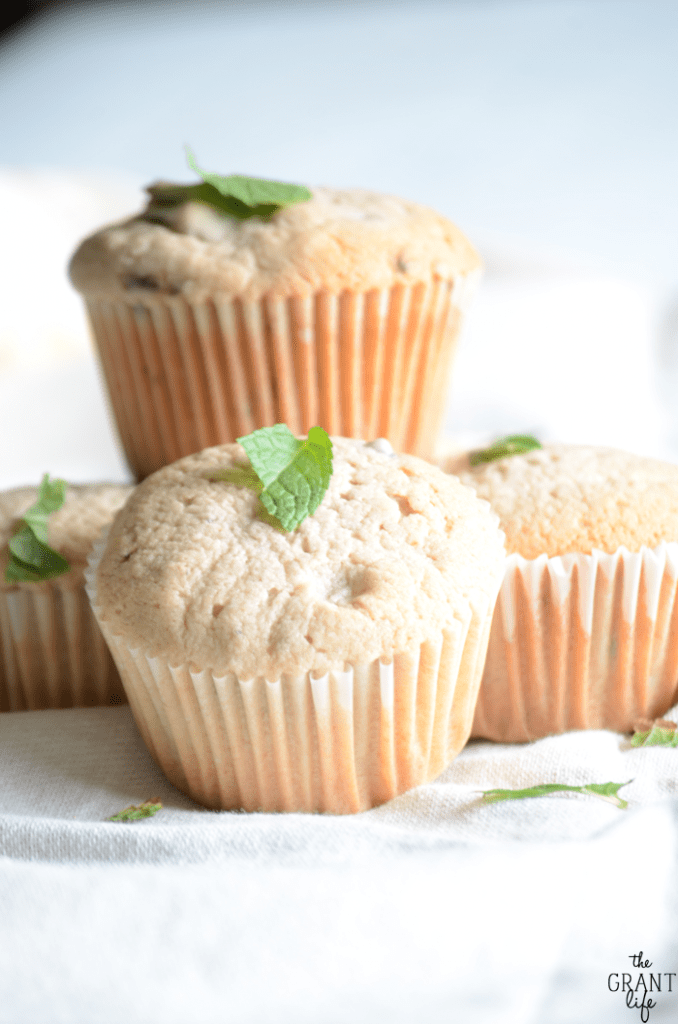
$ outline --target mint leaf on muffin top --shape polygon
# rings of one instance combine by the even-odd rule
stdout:
[[[255,493],[260,494],[264,487],[264,485],[251,465],[250,466],[236,465],[231,467],[220,469],[209,475],[209,480],[231,483],[239,487],[245,487],[255,491]]]
[[[543,448],[541,444],[533,435],[510,435],[497,441],[486,449],[474,451],[469,454],[470,465],[474,466],[510,456],[527,452],[531,450]]]
[[[163,183],[157,183],[147,188],[153,206],[172,207],[190,200],[205,203],[236,219],[244,220],[256,216],[266,221],[280,210],[295,203],[307,201],[312,198],[310,190],[304,186],[241,175],[231,175],[225,176],[203,171],[198,167],[191,151],[187,148],[188,165],[203,179],[201,184],[187,186]]]
[[[523,789],[493,789],[482,791],[483,802],[489,803],[510,800],[542,797],[553,793],[568,792],[597,796],[610,802],[621,809],[625,809],[628,805],[627,801],[618,796],[618,790],[629,784],[632,780],[622,783],[609,782],[602,784],[588,784],[580,786],[572,786],[554,783],[538,785]]]
[[[264,509],[259,517],[267,520],[270,516],[284,531],[291,532],[308,516],[313,514],[320,504],[329,484],[332,472],[332,443],[326,432],[319,426],[310,428],[308,438],[302,441],[296,438],[284,423],[256,430],[251,434],[237,439],[244,449],[250,461],[250,466],[237,466],[217,470],[209,475],[209,479],[247,487],[258,493]]]
[[[66,481],[59,479],[50,481],[49,475],[45,474],[40,485],[37,501],[24,513],[20,523],[9,543],[9,558],[5,573],[5,581],[10,583],[43,581],[66,573],[70,568],[68,561],[48,546],[47,520],[50,514],[61,508],[65,499]]]

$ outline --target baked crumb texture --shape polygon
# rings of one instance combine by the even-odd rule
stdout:
[[[678,541],[678,466],[614,449],[571,445],[548,445],[541,449],[484,464],[458,474],[459,478],[490,503],[506,535],[507,551],[531,560],[543,554],[553,556],[579,552],[590,554],[594,549],[612,554],[622,545],[631,551],[638,551],[643,546],[654,547],[665,540]]]
[[[418,458],[383,454],[358,442],[335,438],[335,470],[321,507],[293,533],[285,534],[256,519],[257,497],[248,490],[206,480],[211,469],[243,460],[237,444],[209,449],[162,470],[139,486],[124,512],[116,518],[91,580],[94,609],[123,676],[135,717],[153,755],[174,784],[208,807],[349,812],[368,808],[438,774],[466,742],[471,724],[496,594],[503,571],[503,541],[494,516],[469,490]]]
[[[143,216],[106,228],[83,242],[71,261],[70,277],[85,299],[123,445],[139,479],[186,454],[240,437],[259,427],[285,422],[297,434],[318,423],[331,434],[359,437],[387,436],[396,449],[430,456],[440,425],[454,349],[464,313],[480,277],[480,258],[457,227],[428,208],[393,197],[357,190],[315,189],[312,200],[280,211],[271,221],[235,221],[203,205],[190,202],[165,215],[165,223],[149,223]]]
[[[118,672],[92,612],[84,587],[84,568],[93,543],[128,497],[133,488],[115,484],[68,485],[63,507],[49,517],[48,538],[50,545],[69,561],[72,569],[62,576],[42,582],[7,583],[4,579],[8,543],[21,516],[37,499],[38,487],[23,487],[0,493],[0,711],[26,710],[119,704],[127,702]]]
[[[524,741],[573,729],[600,728],[631,732],[638,718],[658,718],[678,700],[678,466],[609,449],[557,445],[490,463],[459,474],[460,478],[489,500],[506,534],[509,559],[494,615],[486,662],[472,734],[502,741]]]

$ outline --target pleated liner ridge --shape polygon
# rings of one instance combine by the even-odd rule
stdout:
[[[506,742],[518,742],[575,729],[606,728],[624,732],[632,731],[638,719],[660,717],[678,700],[678,543],[664,543],[632,554],[621,546],[612,556],[595,550],[591,555],[577,554],[527,560],[516,554],[510,556],[494,614],[486,663],[473,726],[473,735]]]
[[[29,588],[0,589],[0,711],[14,711],[119,704],[126,703],[124,690],[114,663],[93,614],[83,586],[65,588],[55,580]]]
[[[478,276],[477,272],[450,282],[442,280],[363,293],[326,293],[283,299],[267,297],[255,302],[217,300],[192,305],[179,296],[144,297],[132,304],[87,297],[88,311],[119,432],[131,466],[139,479],[183,456],[212,445],[228,442],[261,427],[284,421],[294,433],[305,434],[312,425],[320,425],[332,434],[364,438],[387,437],[395,449],[429,457],[442,420],[450,367],[461,318]]]
[[[154,759],[172,783],[197,801],[214,809],[351,813],[370,808],[437,776],[468,740],[489,634],[492,604],[485,595],[468,603],[464,617],[453,621],[439,636],[412,652],[396,654],[389,665],[378,660],[314,678],[310,673],[268,681],[263,677],[247,680],[181,665],[175,667],[128,646],[122,637],[111,634],[96,602],[96,570],[106,539],[93,550],[87,575],[90,600],[118,666],[137,725]]]

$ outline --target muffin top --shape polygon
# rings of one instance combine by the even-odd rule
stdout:
[[[105,228],[83,241],[71,260],[70,275],[74,286],[83,293],[114,299],[146,299],[156,295],[180,295],[195,303],[211,297],[256,301],[266,294],[279,298],[308,295],[322,288],[336,294],[346,289],[360,291],[439,279],[453,280],[482,266],[477,253],[456,225],[434,211],[416,203],[370,191],[315,188],[310,200],[285,207],[266,222],[258,217],[239,221],[202,202],[188,201],[174,208],[153,211]]]
[[[543,448],[463,469],[459,460],[446,466],[491,504],[506,535],[507,550],[532,560],[545,552],[549,557],[576,552],[589,554],[595,549],[612,554],[622,545],[631,551],[638,551],[643,545],[653,548],[663,541],[678,541],[678,466],[668,463],[609,448],[555,444]]]
[[[292,533],[283,532],[257,518],[258,498],[252,490],[206,479],[216,468],[248,463],[238,444],[210,448],[165,467],[141,483],[115,521],[96,574],[98,615],[129,645],[175,664],[187,663],[219,673],[234,672],[242,679],[263,676],[273,681],[283,673],[297,675],[390,657],[396,651],[413,649],[467,610],[469,601],[494,601],[504,567],[503,537],[490,508],[457,480],[413,456],[383,454],[359,441],[334,438],[334,471],[320,507]]]
[[[50,515],[48,521],[48,541],[50,546],[69,561],[72,570],[56,580],[75,585],[82,583],[83,573],[90,550],[103,528],[127,499],[133,488],[126,485],[107,483],[82,485],[68,484],[63,506]],[[40,583],[8,583],[3,579],[8,557],[8,543],[25,512],[38,498],[38,487],[28,486],[0,492],[0,584],[4,589],[41,586]]]

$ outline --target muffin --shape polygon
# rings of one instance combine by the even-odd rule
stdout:
[[[29,508],[37,501],[38,487],[23,487],[0,493],[0,711],[120,704],[126,701],[118,673],[92,613],[84,587],[84,568],[93,543],[128,497],[132,487],[114,484],[68,485],[62,507],[50,515],[48,521],[48,544],[68,561],[70,568],[62,575],[36,582],[8,582],[4,576],[10,557],[8,544]]]
[[[574,729],[595,728],[631,731],[639,718],[660,718],[678,699],[678,466],[612,449],[582,446],[549,445],[541,449],[464,468],[458,459],[453,465],[461,480],[490,502],[506,535],[508,556],[505,576],[495,611],[486,663],[472,733],[499,741],[522,741]]]
[[[93,608],[118,665],[137,724],[154,758],[174,785],[209,808],[350,813],[369,808],[439,774],[466,742],[471,726],[494,603],[503,572],[503,537],[488,506],[454,479],[416,457],[395,455],[358,441],[335,438],[334,470],[319,508],[289,534],[258,518],[258,496],[246,487],[208,479],[216,470],[243,464],[243,449],[235,444],[210,448],[158,471],[138,487],[93,557],[88,579]]]
[[[364,190],[313,189],[311,198],[282,208],[266,219],[257,215],[241,220],[201,200],[175,201],[207,186],[171,186],[151,185],[147,210],[129,220],[104,228],[81,243],[70,264],[70,278],[85,300],[114,414],[130,465],[139,479],[180,457],[284,420],[296,435],[318,423],[330,433],[361,438],[386,436],[396,449],[429,457],[440,427],[453,352],[462,317],[480,274],[480,258],[462,233],[444,217],[416,203]]]

